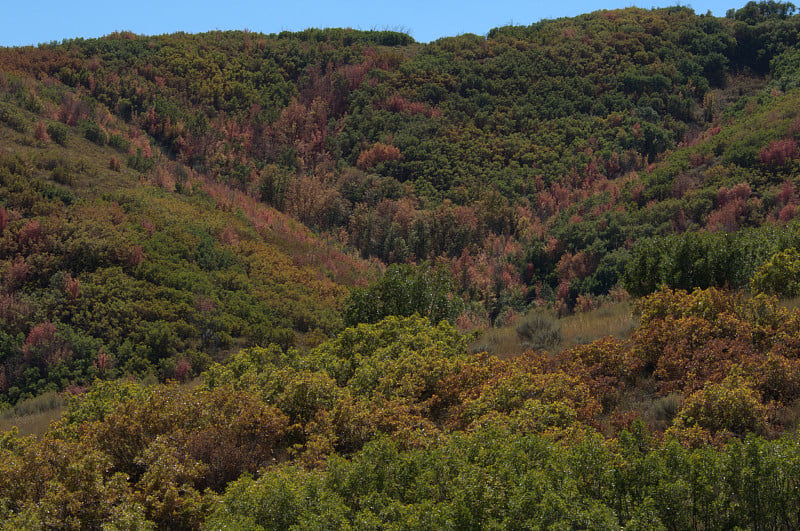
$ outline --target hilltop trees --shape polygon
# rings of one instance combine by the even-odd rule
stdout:
[[[2,155],[0,194],[0,273],[8,309],[2,316],[9,340],[4,384],[17,400],[39,390],[89,381],[97,364],[107,377],[129,373],[185,378],[202,370],[210,357],[239,346],[315,342],[348,324],[376,321],[390,314],[418,314],[453,321],[463,308],[471,322],[492,324],[536,306],[551,306],[561,315],[596,306],[620,284],[639,297],[665,284],[675,288],[751,286],[752,274],[774,254],[793,247],[799,199],[796,189],[800,97],[793,84],[798,22],[790,4],[749,4],[725,19],[697,15],[687,8],[607,11],[491,31],[486,38],[468,34],[420,46],[399,33],[333,30],[267,35],[239,32],[144,37],[126,34],[0,52],[0,125],[11,149]],[[33,328],[49,321],[57,329],[64,352],[25,377],[24,341]],[[389,269],[368,288],[377,275],[362,259],[379,259]]]
[[[178,34],[151,38],[122,34],[0,54],[0,63],[11,77],[4,83],[7,115],[53,109],[44,133],[57,142],[65,141],[60,127],[77,127],[83,138],[122,151],[104,166],[120,170],[123,163],[169,188],[184,190],[191,171],[264,202],[355,248],[362,256],[396,264],[449,261],[459,295],[475,302],[475,310],[492,322],[508,307],[522,310],[537,298],[570,312],[579,300],[602,296],[615,286],[625,271],[630,246],[639,239],[701,229],[730,231],[794,217],[796,199],[773,201],[774,186],[791,179],[797,158],[797,96],[791,92],[799,22],[790,3],[752,2],[722,19],[696,14],[689,8],[601,11],[574,18],[492,29],[486,38],[468,34],[420,46],[401,33],[330,30],[262,35],[245,32],[215,32],[201,36]],[[156,162],[160,153],[185,166],[173,176]],[[50,77],[58,84],[52,89],[13,76]],[[773,75],[768,90],[759,92],[766,74]]]

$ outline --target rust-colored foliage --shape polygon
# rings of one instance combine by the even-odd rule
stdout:
[[[563,254],[556,267],[560,281],[567,283],[573,279],[580,279],[585,277],[595,270],[596,264],[591,255],[583,251],[574,254],[568,253]]]
[[[28,278],[32,270],[31,266],[26,261],[23,257],[17,256],[8,265],[4,274],[4,285],[10,292],[20,287]]]
[[[0,317],[4,322],[9,330],[19,331],[27,328],[28,321],[33,310],[28,302],[22,299],[15,293],[0,293]]]
[[[627,386],[632,385],[642,369],[642,362],[634,356],[628,344],[617,339],[609,337],[595,341],[591,344],[574,347],[559,354],[556,360],[561,368],[570,374],[579,375],[591,388],[594,396],[602,403],[606,413],[612,409]]]
[[[793,138],[785,138],[772,142],[760,150],[758,154],[759,161],[765,166],[778,167],[782,167],[792,160],[800,157],[800,153],[797,141]]]
[[[41,223],[37,220],[31,220],[24,225],[20,230],[18,234],[18,241],[21,246],[26,247],[31,247],[40,242],[44,239],[44,232]]]
[[[797,312],[789,313],[779,308],[775,300],[762,296],[746,299],[741,296],[712,288],[691,293],[664,289],[639,302],[642,324],[634,335],[632,346],[634,354],[657,379],[660,392],[664,394],[676,391],[686,394],[693,393],[709,383],[720,383],[736,365],[753,379],[757,387],[766,397],[791,401],[797,396],[798,387],[792,372],[800,353],[800,345],[795,338],[800,322]]]
[[[369,170],[377,164],[382,162],[402,160],[402,155],[400,151],[397,147],[377,142],[368,149],[360,153],[356,162],[356,166],[363,170]]]
[[[46,124],[42,120],[38,120],[34,127],[34,135],[36,139],[42,142],[49,142],[50,138],[47,132]]]
[[[779,204],[783,205],[787,205],[793,203],[797,198],[797,189],[795,185],[791,179],[787,179],[782,183],[779,195],[777,197]]]
[[[398,94],[394,94],[386,100],[384,106],[393,112],[413,114],[420,114],[429,117],[436,117],[441,116],[442,112],[437,109],[433,108],[422,102],[414,102],[406,99]]]
[[[80,282],[78,279],[74,278],[68,273],[64,277],[64,290],[67,295],[72,299],[77,299],[80,295]]]
[[[25,340],[22,350],[26,362],[46,367],[54,365],[59,362],[68,359],[71,355],[71,351],[69,345],[62,339],[57,337],[55,327],[49,320],[48,322],[40,323],[32,327]]]
[[[145,257],[143,248],[139,245],[133,245],[128,249],[126,261],[128,265],[132,266],[136,266],[140,264],[144,261]]]
[[[55,326],[49,322],[45,322],[37,325],[32,328],[25,341],[24,351],[28,352],[34,348],[50,344],[54,340],[55,334]]]
[[[59,108],[57,117],[59,121],[71,126],[75,126],[82,120],[90,117],[91,111],[88,103],[76,97],[71,92],[66,92],[62,103]]]
[[[218,491],[229,481],[246,472],[253,473],[279,456],[284,447],[288,418],[276,408],[264,404],[247,392],[227,389],[216,389],[212,392],[187,389],[172,385],[156,389],[144,400],[130,401],[120,404],[107,416],[102,424],[85,426],[84,437],[110,456],[115,468],[131,475],[134,480],[187,483],[200,490],[208,487]],[[165,449],[192,468],[182,477],[168,476],[158,479],[153,475],[160,466],[159,456],[153,452],[156,448]]]
[[[97,357],[93,364],[94,366],[101,375],[104,374],[113,367],[113,357],[109,354],[101,349],[97,352]]]
[[[709,214],[706,225],[712,231],[720,230],[728,232],[735,231],[745,224],[750,213],[757,210],[761,200],[752,197],[752,190],[748,183],[740,183],[730,188],[722,187],[718,190],[716,200],[716,209]]]
[[[778,216],[779,221],[786,223],[790,221],[796,217],[797,213],[797,205],[793,204],[787,204],[780,209]]]

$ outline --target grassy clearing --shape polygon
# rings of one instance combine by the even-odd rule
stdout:
[[[800,297],[797,297],[789,299],[782,299],[779,304],[788,310],[796,310],[800,309]]]
[[[48,392],[37,397],[20,402],[12,408],[0,413],[0,433],[16,427],[21,435],[42,435],[52,422],[60,418],[66,407],[66,399],[60,394],[53,392]]]
[[[638,324],[638,319],[634,316],[631,304],[627,301],[622,302],[606,303],[594,310],[588,312],[578,313],[564,318],[560,320],[563,339],[559,346],[560,350],[581,344],[586,344],[601,338],[611,336],[621,339],[626,339],[630,336]]]
[[[0,418],[0,432],[4,432],[9,431],[16,427],[20,435],[27,436],[40,436],[44,434],[52,423],[58,420],[66,408],[63,407],[58,409],[16,417],[4,418]]]
[[[488,352],[501,357],[512,357],[533,349],[547,350],[553,354],[576,345],[586,344],[601,338],[611,336],[621,339],[629,337],[638,324],[638,319],[633,315],[632,306],[627,300],[622,302],[606,302],[596,309],[557,319],[554,314],[538,309],[531,310],[528,314],[519,317],[506,326],[489,329],[478,338],[471,346],[473,352]],[[545,336],[547,327],[559,331],[559,339],[549,344],[545,341],[531,341],[531,336]],[[537,329],[543,333],[536,334]]]

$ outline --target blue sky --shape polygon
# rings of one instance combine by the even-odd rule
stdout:
[[[395,0],[390,2],[381,0],[290,0],[234,1],[224,2],[204,0],[189,2],[183,0],[97,1],[32,0],[3,2],[0,24],[0,46],[21,46],[78,37],[96,37],[120,30],[129,30],[139,34],[154,35],[182,31],[194,33],[212,30],[243,29],[267,33],[302,30],[311,27],[350,27],[358,29],[398,29],[410,33],[417,41],[426,42],[442,37],[467,33],[486,34],[491,28],[509,24],[529,24],[545,18],[572,16],[601,9],[614,9],[635,5],[645,8],[679,5],[676,1],[561,0],[541,1],[503,0],[475,1]],[[728,9],[742,7],[747,0],[697,0],[692,3],[681,3],[701,14],[710,10],[715,16],[723,16]]]

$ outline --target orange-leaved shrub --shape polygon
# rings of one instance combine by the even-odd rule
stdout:
[[[397,147],[378,142],[368,149],[360,153],[356,162],[356,166],[363,170],[367,170],[382,162],[393,161],[397,161],[401,159],[402,155],[400,151]]]

